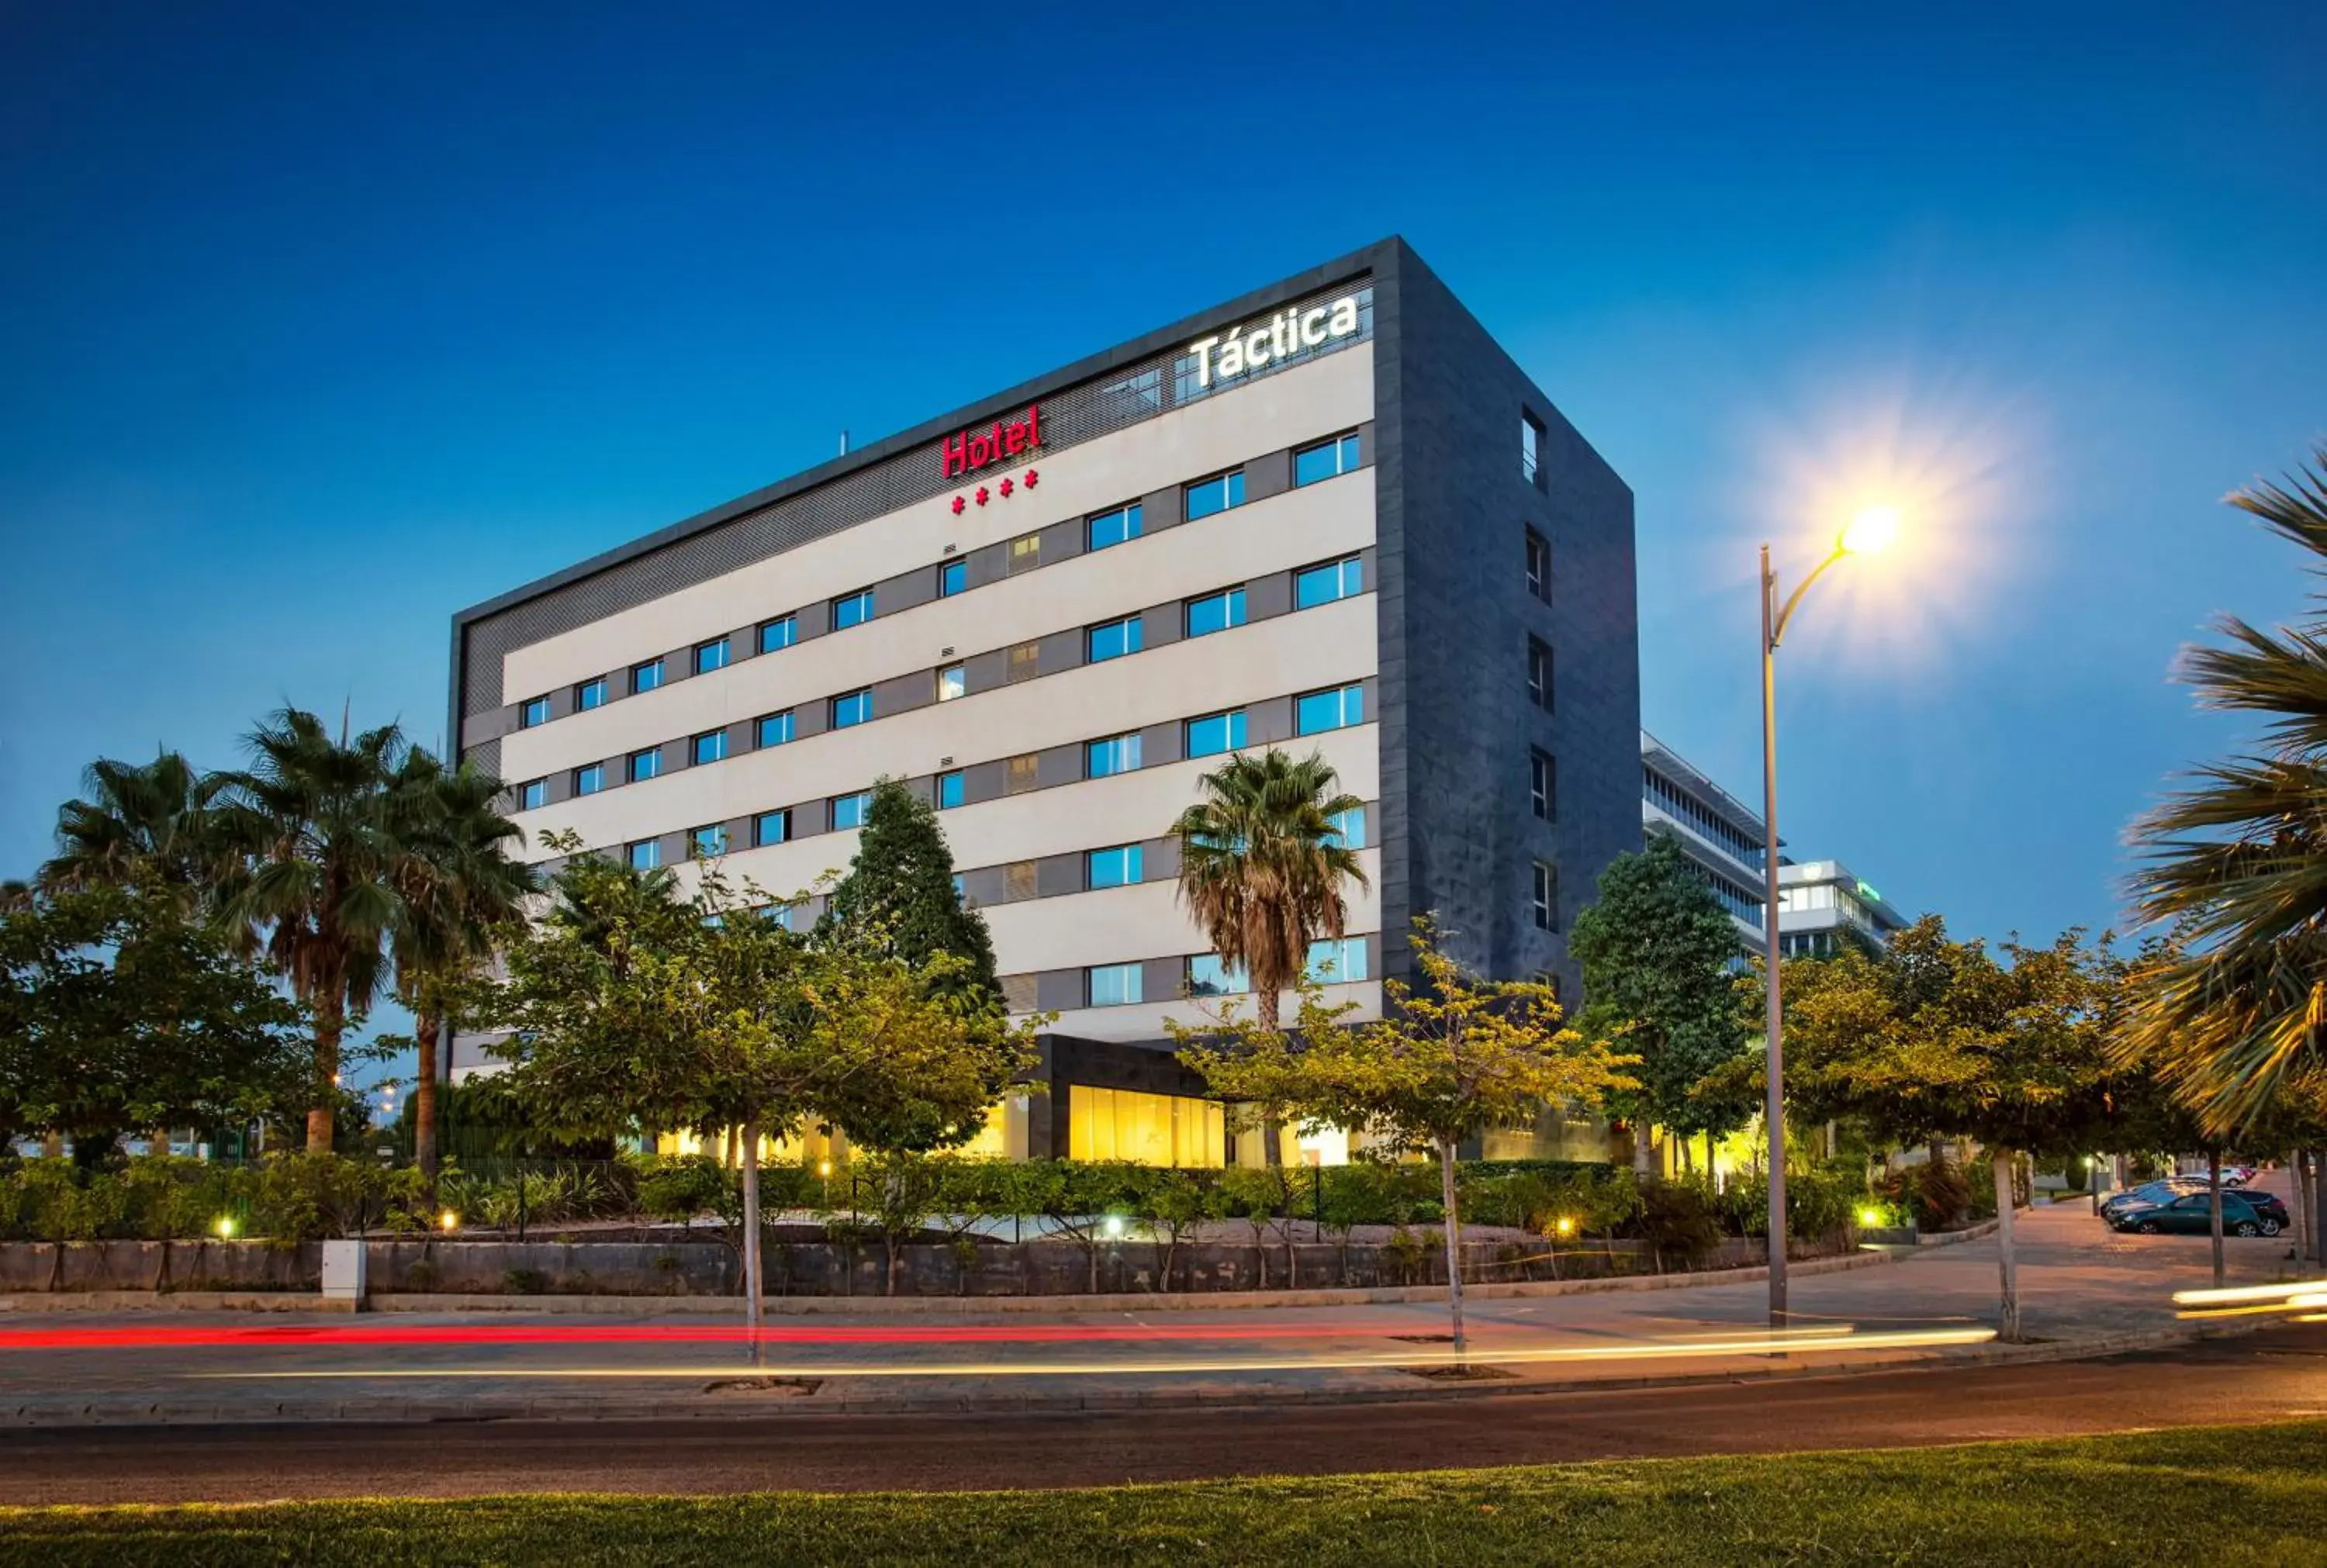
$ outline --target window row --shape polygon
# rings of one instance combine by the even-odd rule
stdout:
[[[1362,558],[1352,556],[1295,573],[1294,595],[1295,610],[1312,608],[1363,592]],[[1362,693],[1354,686],[1304,695],[1296,711],[1297,733],[1308,734],[1362,723]],[[1184,636],[1192,638],[1246,624],[1245,590],[1239,586],[1183,602]],[[1131,615],[1086,629],[1083,660],[1094,665],[1143,650],[1144,615]],[[868,723],[877,716],[874,690],[868,686],[827,699],[826,729],[837,731]],[[796,709],[787,709],[755,720],[756,749],[764,750],[791,742],[796,735]],[[731,753],[730,732],[724,727],[690,737],[687,743],[693,766],[724,761]],[[663,771],[663,748],[657,746],[630,753],[621,774],[631,784],[655,779]],[[941,704],[968,695],[967,665],[958,663],[936,671],[934,699]],[[598,794],[607,787],[606,764],[594,761],[572,770],[573,796]],[[1013,682],[1040,673],[1038,641],[1013,649],[1005,677]],[[520,809],[534,810],[550,804],[547,778],[523,782],[519,788]],[[1214,749],[1231,751],[1243,744],[1240,717],[1233,736]]]
[[[1294,452],[1293,483],[1297,489],[1361,467],[1360,436],[1354,431]],[[1240,468],[1182,485],[1182,518],[1191,522],[1244,504],[1246,493],[1246,471]],[[1142,537],[1144,504],[1135,501],[1089,517],[1085,521],[1085,552],[1096,552]],[[828,601],[827,624],[835,631],[854,628],[876,618],[876,589],[868,585]],[[762,621],[756,629],[757,652],[763,656],[793,647],[799,639],[796,612]],[[701,676],[726,667],[731,661],[731,638],[724,636],[696,645],[691,657],[695,674]],[[635,695],[659,689],[665,682],[666,658],[659,657],[630,666],[626,677],[627,693]],[[1038,531],[1009,542],[1005,570],[1011,575],[1040,565],[1042,535]],[[950,597],[968,589],[968,562],[957,556],[934,567],[937,597]],[[576,712],[603,706],[610,698],[609,677],[600,676],[573,687]],[[525,700],[519,706],[519,727],[531,728],[548,723],[554,715],[553,697],[546,694]]]
[[[1310,984],[1322,985],[1360,982],[1369,978],[1366,939],[1361,936],[1322,940],[1311,943],[1304,966],[1304,977]],[[1145,994],[1146,964],[1132,962],[1090,966],[1084,971],[1084,1005],[1095,1008],[1137,1004],[1151,999]],[[1243,967],[1229,968],[1215,953],[1190,957],[1184,966],[1181,995],[1192,997],[1214,997],[1245,994],[1250,991],[1249,978]]]

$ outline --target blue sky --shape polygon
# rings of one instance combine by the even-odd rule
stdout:
[[[287,702],[438,734],[453,610],[829,456],[843,426],[868,440],[1389,232],[1406,235],[1636,490],[1645,723],[1743,795],[1758,776],[1752,546],[1804,565],[1857,499],[1904,494],[1911,546],[1820,586],[1783,658],[1784,824],[1796,854],[1839,855],[1900,904],[1990,937],[2114,919],[2124,824],[2170,772],[2235,738],[2167,679],[2174,650],[2219,609],[2276,619],[2302,602],[2293,559],[2217,503],[2327,436],[2327,103],[2315,86],[2327,19],[2318,6],[2024,6],[1990,19],[1735,6],[1335,9],[1257,25],[1250,8],[889,9],[240,5],[9,7],[0,17],[0,875],[28,872],[87,759],[173,745],[222,766],[255,715]]]

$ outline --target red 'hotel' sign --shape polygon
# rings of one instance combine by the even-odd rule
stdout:
[[[944,477],[949,480],[1040,447],[1039,406],[1030,406],[1022,418],[1005,423],[996,421],[986,433],[963,432],[940,443]]]

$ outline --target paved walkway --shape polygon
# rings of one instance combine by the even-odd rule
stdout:
[[[1496,1377],[1452,1382],[1443,1302],[1281,1309],[880,1317],[837,1312],[771,1322],[762,1367],[752,1367],[734,1319],[631,1319],[509,1313],[304,1318],[150,1312],[0,1315],[0,1423],[14,1424],[541,1415],[650,1417],[913,1409],[1087,1408],[1481,1395],[1556,1386],[1613,1386],[1658,1379],[1784,1376],[1836,1368],[2101,1351],[2177,1330],[2172,1292],[2211,1282],[2205,1238],[2115,1237],[2079,1205],[2061,1205],[2021,1217],[2021,1292],[2029,1347],[1898,1345],[1892,1336],[1937,1333],[1970,1340],[1995,1325],[1998,1283],[1994,1240],[1926,1250],[1883,1266],[1796,1277],[1791,1296],[1798,1330],[1848,1331],[1846,1338],[1779,1358],[1766,1353],[1766,1286],[1757,1281],[1665,1290],[1474,1301],[1468,1314],[1474,1354]],[[2285,1241],[2229,1241],[2233,1282],[2292,1278]]]

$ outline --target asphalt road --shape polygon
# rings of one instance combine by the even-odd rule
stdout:
[[[444,1497],[545,1491],[708,1494],[757,1490],[956,1490],[1417,1469],[1821,1448],[1890,1447],[2327,1415],[2327,1333],[2291,1326],[2180,1349],[2097,1360],[1646,1390],[1535,1395],[1358,1405],[1050,1414],[735,1417],[659,1423],[535,1422],[22,1430],[0,1432],[0,1504],[225,1501],[388,1495]]]

